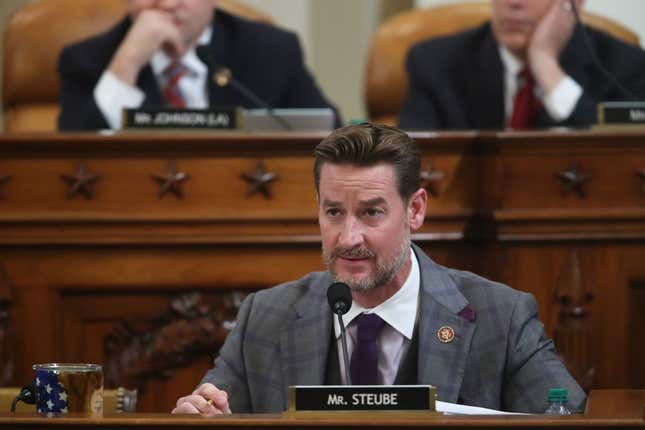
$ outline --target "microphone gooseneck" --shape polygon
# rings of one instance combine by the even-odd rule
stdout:
[[[622,85],[618,80],[616,76],[606,69],[598,57],[590,41],[589,36],[581,20],[580,13],[575,0],[570,0],[571,10],[574,15],[577,29],[580,31],[585,47],[589,54],[593,62],[596,67],[612,85],[614,85],[623,95],[625,97],[631,101],[637,101],[638,99],[633,93]]]
[[[252,102],[255,106],[266,110],[268,115],[286,131],[291,131],[292,127],[282,118],[275,114],[273,107],[259,97],[249,88],[234,77],[230,69],[226,67],[217,64],[214,60],[208,45],[198,45],[195,50],[199,59],[207,65],[213,83],[219,87],[224,87],[229,86],[248,100]]]
[[[347,342],[345,328],[343,322],[342,315],[348,312],[352,304],[352,299],[349,287],[345,284],[341,282],[335,282],[328,287],[327,294],[328,302],[332,310],[337,316],[341,333],[341,340],[345,373],[345,377],[346,385],[352,385],[349,369],[349,360],[347,348]]]

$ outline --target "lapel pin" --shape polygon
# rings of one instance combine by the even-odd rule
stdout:
[[[455,336],[455,333],[453,328],[449,326],[441,326],[437,332],[437,336],[440,342],[444,343],[448,343],[453,341]]]

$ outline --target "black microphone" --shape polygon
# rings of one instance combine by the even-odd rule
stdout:
[[[349,370],[349,361],[347,347],[347,342],[345,328],[343,322],[342,315],[348,312],[352,304],[352,299],[349,286],[341,282],[335,282],[328,287],[327,294],[328,302],[333,312],[337,315],[341,333],[342,347],[345,371],[346,384],[351,386],[351,380]]]
[[[210,47],[207,45],[199,45],[196,49],[196,53],[199,59],[206,64],[211,74],[212,82],[219,87],[231,86],[236,91],[249,100],[256,106],[266,110],[269,116],[279,124],[284,130],[291,131],[292,128],[285,120],[274,113],[274,108],[264,101],[245,85],[236,79],[229,68],[219,65],[214,61]]]
[[[574,16],[577,28],[581,33],[584,45],[591,57],[592,61],[596,67],[612,85],[613,85],[628,99],[632,101],[637,101],[638,99],[635,94],[623,86],[611,72],[606,69],[598,57],[590,42],[588,34],[582,22],[578,8],[575,0],[570,0],[569,3],[572,12]]]

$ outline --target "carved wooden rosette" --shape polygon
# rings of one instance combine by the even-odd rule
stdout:
[[[272,193],[270,187],[271,183],[279,179],[279,175],[274,172],[267,171],[262,161],[259,161],[256,166],[255,170],[242,173],[240,176],[243,180],[249,184],[247,195],[249,197],[259,192],[259,193],[263,195],[265,199],[272,199]]]
[[[591,309],[595,294],[587,285],[582,276],[578,252],[575,248],[569,254],[559,273],[555,291],[555,308],[552,313],[551,327],[554,333],[553,338],[558,351],[563,358],[571,374],[581,385],[585,391],[589,391],[593,385],[595,370],[595,356]]]
[[[640,178],[641,182],[641,193],[644,197],[645,195],[645,169],[642,169],[638,171],[637,170],[636,175]]]
[[[578,163],[574,162],[567,169],[555,173],[555,175],[561,182],[561,192],[563,196],[565,196],[571,193],[575,193],[580,198],[586,198],[586,191],[584,187],[587,182],[591,181],[592,177],[590,174],[583,173],[578,167]]]
[[[0,175],[0,200],[1,200],[5,199],[5,195],[4,191],[3,186],[4,185],[9,182],[12,178],[11,176],[7,175]]]
[[[439,185],[441,181],[445,178],[445,174],[442,170],[436,169],[433,165],[429,165],[427,169],[423,169],[420,173],[421,186],[434,198],[439,198]]]
[[[184,172],[179,171],[175,161],[168,161],[166,165],[164,173],[161,175],[154,174],[150,176],[158,183],[159,187],[158,198],[160,199],[168,193],[172,193],[178,199],[183,199],[184,196],[181,187],[182,183],[190,178],[190,175]]]
[[[80,194],[90,201],[94,196],[93,186],[101,177],[89,171],[85,163],[82,162],[77,165],[76,173],[72,175],[66,174],[61,174],[61,179],[68,184],[69,188],[67,194],[67,199],[72,199]]]
[[[8,274],[0,262],[0,386],[6,386],[10,384],[13,378],[14,365],[12,352],[14,343],[13,334],[10,325],[9,311],[12,305],[12,284]]]
[[[206,303],[200,293],[191,293],[176,297],[169,304],[169,309],[150,321],[121,321],[104,340],[105,362],[105,381],[107,387],[124,386],[142,391],[146,382],[152,380],[169,378],[177,368],[186,366],[196,359],[204,355],[213,356],[218,352],[235,323],[236,315],[245,294],[234,292],[216,294],[214,299]]]

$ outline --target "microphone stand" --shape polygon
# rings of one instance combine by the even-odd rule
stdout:
[[[638,97],[620,83],[617,77],[608,70],[605,67],[600,60],[595,50],[592,46],[587,32],[581,19],[579,10],[575,0],[570,0],[571,12],[573,13],[577,28],[580,31],[585,48],[589,54],[593,63],[596,67],[610,83],[616,87],[629,101],[638,101]]]
[[[266,110],[269,116],[282,126],[286,131],[291,131],[292,129],[291,125],[288,123],[280,116],[275,114],[274,109],[261,99],[245,86],[241,84],[238,80],[230,76],[228,83],[240,93],[250,100],[255,104]]]
[[[236,79],[229,68],[219,65],[215,62],[211,52],[207,46],[201,45],[196,48],[196,53],[199,59],[206,64],[209,70],[209,74],[212,81],[216,86],[221,87],[231,86],[236,91],[252,102],[255,105],[267,111],[268,116],[281,126],[284,130],[289,131],[293,129],[290,124],[274,112],[274,108],[255,94],[252,90]],[[209,90],[209,99],[212,106],[212,95]]]
[[[342,348],[344,364],[346,385],[352,385],[350,376],[348,355],[346,333],[342,317],[342,313],[339,309],[336,314],[337,314],[338,320],[340,327]]]

